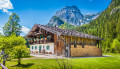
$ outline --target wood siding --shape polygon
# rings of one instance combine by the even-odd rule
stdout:
[[[102,56],[102,50],[99,48],[95,46],[91,46],[85,45],[83,49],[81,45],[77,45],[76,49],[75,47],[74,49],[74,45],[71,45],[71,57],[77,57],[84,56],[82,57],[87,56]]]
[[[62,36],[57,36],[59,35],[54,34],[54,41],[55,45],[54,49],[54,53],[58,55],[62,55],[65,56],[65,50],[63,38]],[[60,39],[61,39],[61,40],[60,41]]]
[[[65,42],[60,41],[59,43],[58,41],[58,53],[60,53],[60,51],[63,53],[61,54],[66,54],[65,52],[68,52],[67,53],[67,57],[74,56],[72,55],[73,51],[71,45],[78,45],[76,46],[81,45],[81,47],[84,46],[86,47],[87,44],[87,49],[90,49],[88,48],[92,49],[92,47],[95,48],[93,47],[97,48],[98,41],[96,40],[83,38],[70,36],[59,36],[59,38],[62,37],[61,39],[65,40],[63,41]],[[97,54],[99,55],[97,56],[100,56],[102,52],[101,52]],[[94,51],[100,51],[99,48]],[[89,54],[89,50],[84,50],[87,51],[88,51]],[[94,55],[92,55],[90,53],[89,57],[90,55],[92,56]],[[77,49],[75,52],[77,53]],[[79,48],[78,46],[76,49]],[[95,57],[97,55],[96,53]],[[59,49],[63,49],[62,50],[61,50]],[[79,52],[81,52],[80,50]],[[79,54],[78,56],[80,56]],[[63,44],[62,45],[62,43],[63,43]],[[88,47],[89,46],[91,47]],[[63,47],[64,47],[65,48],[63,48]],[[86,48],[85,47],[85,49],[86,49]],[[83,50],[82,49],[82,51],[83,51]],[[94,53],[94,52],[93,51],[93,53]],[[75,54],[75,53],[74,52],[74,54]],[[83,54],[84,54],[84,53],[83,52]],[[63,52],[63,51],[64,51],[64,52]]]

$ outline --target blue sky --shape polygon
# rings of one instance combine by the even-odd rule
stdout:
[[[3,3],[5,3],[1,5],[1,4],[0,5],[0,31],[2,31],[1,27],[5,25],[4,24],[8,21],[9,15],[10,14],[13,12],[17,13],[19,15],[21,23],[20,21],[20,25],[22,25],[23,26],[25,30],[22,31],[24,31],[24,35],[23,33],[24,36],[26,32],[27,34],[28,29],[31,29],[34,24],[37,23],[42,24],[44,25],[48,23],[50,19],[55,13],[55,12],[59,10],[65,6],[69,6],[76,5],[81,11],[81,13],[85,15],[86,14],[91,13],[91,14],[100,12],[107,8],[108,5],[110,4],[111,0],[5,0],[3,1],[5,2],[1,2],[4,0],[1,0],[0,1],[0,3]]]

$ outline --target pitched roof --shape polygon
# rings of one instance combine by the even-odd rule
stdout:
[[[74,30],[62,29],[61,29],[57,27],[52,27],[44,25],[36,24],[35,25],[43,29],[45,29],[45,30],[58,35],[63,35],[72,36],[84,38],[93,39],[98,40],[102,40],[102,38],[97,37],[90,35],[79,32]]]

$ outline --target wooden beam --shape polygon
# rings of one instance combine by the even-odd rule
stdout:
[[[69,50],[69,37],[67,35],[67,40],[68,52],[68,58],[70,56],[69,53],[70,55]]]
[[[75,43],[75,36],[74,38],[74,45]]]
[[[8,68],[4,66],[4,65],[0,63],[0,66],[4,69],[8,69]]]
[[[102,48],[101,42],[102,43],[100,40],[100,46],[101,50]]]
[[[75,36],[75,44],[76,46],[76,41],[77,41]]]
[[[70,35],[70,58],[71,56],[71,39],[72,37]]]
[[[78,36],[78,38],[79,42],[78,40],[79,44],[80,44],[80,38]]]
[[[66,36],[64,36],[65,38],[64,37],[65,41],[65,57],[66,55]]]
[[[83,44],[83,37],[82,39],[82,46]]]
[[[99,47],[99,41],[97,41],[98,45],[98,49]]]

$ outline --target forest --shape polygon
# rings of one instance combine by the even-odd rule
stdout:
[[[85,33],[99,37],[104,39],[102,42],[102,48],[104,53],[112,52],[113,53],[120,53],[120,0],[112,0],[112,1],[108,7],[108,8],[103,11],[102,12],[99,17],[91,22],[92,23],[87,24],[77,27],[76,28],[77,31]]]
[[[65,29],[70,29],[78,31],[84,33],[91,35],[93,35],[97,37],[99,37],[105,39],[101,41],[102,43],[102,49],[104,53],[120,53],[120,0],[112,0],[109,6],[103,11],[101,13],[98,18],[95,19],[91,22],[87,24],[85,24],[81,26],[74,26],[68,23],[60,24],[62,25],[58,27],[60,28]]]

